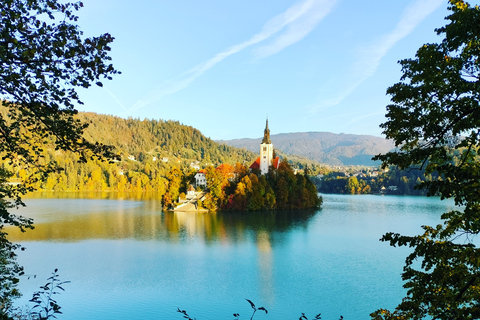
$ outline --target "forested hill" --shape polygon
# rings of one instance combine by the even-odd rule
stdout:
[[[394,148],[394,143],[383,138],[367,135],[341,134],[337,134],[326,132],[306,132],[304,133],[287,133],[271,135],[271,139],[275,149],[279,150],[287,154],[293,154],[305,157],[311,160],[332,165],[366,165],[370,166],[381,164],[370,160],[375,155],[381,153],[386,153]],[[253,151],[257,151],[258,147],[261,142],[261,138],[253,139],[217,140],[217,142],[227,144],[239,148],[243,148]]]
[[[128,119],[107,115],[92,113],[79,113],[79,119],[89,123],[85,136],[89,141],[96,141],[115,146],[117,151],[124,159],[134,155],[135,160],[143,161],[145,157],[169,157],[182,162],[193,161],[198,161],[204,164],[211,163],[215,165],[223,163],[231,163],[247,161],[252,161],[257,156],[252,152],[225,145],[220,144],[206,137],[198,130],[190,126],[183,125],[176,121]]]
[[[196,170],[222,164],[251,163],[257,155],[250,151],[217,143],[201,134],[198,130],[175,121],[129,119],[92,113],[78,113],[78,119],[89,124],[83,137],[91,141],[115,146],[114,152],[121,157],[112,163],[89,159],[86,163],[80,162],[77,154],[47,147],[40,149],[43,163],[55,163],[60,170],[51,173],[47,179],[37,179],[36,171],[29,168],[14,168],[11,163],[0,161],[0,167],[13,174],[9,182],[23,182],[38,190],[73,191],[108,191],[131,192],[154,191],[161,195],[172,194],[172,180],[176,178],[181,179],[181,185],[176,185],[177,193],[173,199],[178,199],[178,190],[186,192]]]

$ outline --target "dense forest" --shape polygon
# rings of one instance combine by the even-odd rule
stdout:
[[[206,137],[198,130],[190,126],[183,125],[176,121],[151,120],[147,119],[142,120],[129,118],[125,119],[119,117],[89,113],[79,113],[78,117],[81,121],[89,123],[85,136],[88,140],[95,141],[114,146],[123,158],[133,155],[137,161],[143,162],[148,157],[172,157],[174,161],[184,163],[195,160],[206,164],[218,165],[225,162],[250,161],[255,157],[255,153],[218,143]]]
[[[288,161],[282,161],[278,168],[270,167],[268,174],[262,175],[258,169],[249,172],[248,168],[238,163],[234,167],[228,166],[222,166],[221,170],[210,167],[206,169],[206,175],[209,188],[208,193],[203,206],[211,210],[218,208],[225,210],[246,210],[250,211],[280,209],[301,209],[317,207],[322,204],[322,198],[318,196],[317,190],[315,186],[308,176],[306,171],[302,174],[295,174]]]
[[[42,146],[41,152],[45,163],[53,159],[61,170],[49,175],[48,179],[30,182],[35,189],[42,190],[69,191],[155,191],[163,193],[167,182],[167,173],[174,167],[178,168],[183,172],[188,172],[196,168],[211,165],[217,166],[222,163],[248,162],[253,161],[255,154],[245,150],[219,144],[204,136],[195,128],[183,125],[175,121],[128,119],[92,113],[78,113],[78,119],[90,124],[84,136],[89,140],[96,141],[114,146],[119,159],[108,162],[97,160],[90,160],[85,163],[80,162],[78,156],[72,153],[57,150],[49,146]],[[16,169],[11,182],[22,182],[32,175],[29,169]],[[11,169],[7,163],[3,161],[2,166],[6,169]]]

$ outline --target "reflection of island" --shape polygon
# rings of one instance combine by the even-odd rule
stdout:
[[[206,243],[221,242],[242,242],[250,238],[256,242],[266,233],[272,242],[276,241],[273,234],[277,232],[281,233],[295,227],[305,228],[308,224],[309,219],[315,214],[314,210],[263,212],[250,213],[236,212],[205,214],[162,212],[160,201],[143,201],[109,200],[104,198],[95,200],[77,199],[47,199],[27,201],[28,207],[21,210],[22,215],[35,217],[35,229],[22,233],[14,227],[6,228],[12,241],[51,241],[72,242],[93,239],[117,239],[156,240],[181,241],[196,238]]]
[[[257,245],[259,257],[258,256],[259,278],[260,288],[262,288],[262,297],[264,302],[273,303],[274,301],[275,292],[273,271],[274,263],[274,258],[272,253],[271,240],[270,242],[271,235],[267,232],[263,231],[259,231],[257,235]]]

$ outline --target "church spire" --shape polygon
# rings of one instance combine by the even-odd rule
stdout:
[[[270,131],[268,127],[268,117],[266,120],[266,126],[264,132],[264,137],[262,141],[262,143],[267,144],[271,144],[270,135]]]

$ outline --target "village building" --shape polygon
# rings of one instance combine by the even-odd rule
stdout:
[[[190,185],[187,191],[187,198],[191,198],[195,196],[195,190],[193,186],[191,185]]]
[[[251,170],[255,169],[259,169],[262,174],[267,174],[271,165],[275,168],[278,168],[280,161],[279,157],[273,158],[273,145],[270,138],[270,131],[268,127],[268,118],[266,121],[266,126],[264,132],[264,136],[261,144],[260,145],[260,156],[254,161],[250,167]]]
[[[200,167],[199,163],[194,163],[193,161],[191,164],[190,162],[190,167],[194,169],[199,170],[200,168]]]
[[[203,170],[201,170],[197,172],[194,177],[195,179],[195,186],[198,187],[206,187],[207,183],[205,171]]]

